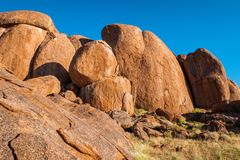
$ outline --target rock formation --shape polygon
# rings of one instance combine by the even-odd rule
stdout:
[[[140,107],[142,107],[148,110],[154,111],[159,108],[166,110],[174,114],[180,114],[190,112],[193,110],[193,105],[189,94],[187,88],[183,73],[179,64],[175,56],[160,39],[151,32],[147,31],[142,31],[138,28],[134,26],[117,24],[105,26],[102,32],[103,39],[111,46],[119,64],[121,75],[126,76],[133,84],[136,88],[137,92],[136,104]]]
[[[75,48],[77,50],[82,47],[82,46],[88,42],[92,41],[92,40],[83,36],[79,35],[75,35],[68,37],[71,42]]]
[[[144,140],[148,140],[151,136],[155,137],[166,136],[170,133],[173,138],[180,138],[209,139],[211,136],[210,131],[237,132],[235,128],[239,125],[240,116],[217,113],[188,113],[193,111],[193,106],[210,109],[214,112],[240,112],[240,90],[234,82],[228,80],[223,66],[217,58],[205,49],[199,49],[193,53],[176,57],[162,41],[150,31],[142,31],[137,27],[129,25],[117,24],[108,25],[102,31],[103,40],[95,41],[80,35],[67,36],[63,33],[59,33],[49,16],[35,11],[13,11],[0,13],[0,159],[18,159],[25,160],[46,159],[53,160],[57,159],[70,160],[78,159],[89,160],[114,160],[133,159],[131,138],[123,129]],[[201,127],[209,132],[194,133],[188,129],[197,127],[189,123],[183,123],[181,127],[175,127],[174,121],[181,123],[187,119],[193,119],[208,122]],[[139,115],[137,107],[146,109],[145,114]]]
[[[38,27],[48,31],[48,32],[54,33],[58,33],[58,32],[53,23],[51,18],[47,15],[39,12],[33,11],[27,11],[21,10],[23,11],[19,11],[5,12],[0,13],[0,26],[4,26],[6,27],[15,25],[20,24],[26,24]]]
[[[42,43],[37,52],[33,61],[33,77],[37,77],[41,76],[52,75],[56,76],[62,83],[66,82],[69,80],[69,76],[68,72],[71,60],[75,53],[75,48],[65,34],[57,34],[55,38],[51,38],[47,37],[44,43]]]
[[[134,107],[133,100],[133,98],[124,98],[126,94],[130,94],[131,96],[131,84],[129,80],[123,77],[116,77],[112,78],[108,78],[102,81],[101,81],[88,85],[81,90],[81,94],[84,100],[89,103],[93,106],[100,109],[101,110],[106,112],[115,111],[126,110],[127,108],[127,112],[128,112],[132,113],[131,108]],[[124,106],[129,105],[129,104],[133,106],[126,107],[123,109]],[[127,107],[128,108],[130,109],[128,111]]]
[[[105,78],[112,77],[116,76],[118,73],[118,65],[115,57],[110,47],[103,41],[91,41],[93,42],[89,42],[85,45],[79,50],[77,52],[73,58],[70,66],[69,73],[72,80],[77,86],[82,87],[97,81],[102,80]]]
[[[194,52],[188,55],[186,59],[183,63],[183,67],[186,73],[190,83],[193,94],[194,100],[196,107],[206,108],[210,108],[214,105],[230,99],[230,93],[227,79],[224,67],[218,59],[206,49],[199,49]]]
[[[8,28],[6,32],[8,33],[2,35],[0,38],[0,62],[4,65],[19,78],[23,80],[28,76],[30,65],[31,67],[31,61],[38,47],[41,43],[46,35],[46,31],[36,27],[24,24],[18,24],[20,25],[13,26]]]
[[[228,80],[228,82],[230,93],[230,101],[235,101],[240,100],[240,90],[237,84],[230,80]]]
[[[67,100],[60,105],[45,97],[32,92],[32,88],[27,83],[17,79],[3,68],[0,68],[0,124],[1,128],[0,133],[0,159],[18,159],[25,160],[48,159],[64,159],[104,159],[108,160],[117,159],[131,159],[130,149],[131,145],[122,129],[106,114],[88,105],[76,105]]]
[[[61,89],[61,86],[59,81],[56,77],[52,76],[42,76],[44,77],[33,78],[26,81],[25,82],[29,84],[33,89],[33,92],[37,94],[39,94],[43,96],[45,96],[56,93],[56,94],[60,93]]]

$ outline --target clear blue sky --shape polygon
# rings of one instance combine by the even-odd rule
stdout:
[[[20,0],[0,0],[0,11],[6,11],[24,9],[40,11],[49,14],[52,18],[59,31],[66,33],[70,35],[75,34],[81,34],[93,39],[101,39],[101,30],[105,25],[113,23],[121,23],[130,24],[138,26],[143,30],[148,30],[152,31],[160,37],[176,55],[182,53],[186,54],[202,47],[206,48],[219,58],[224,65],[227,72],[228,77],[236,82],[240,85],[240,0],[104,0]]]

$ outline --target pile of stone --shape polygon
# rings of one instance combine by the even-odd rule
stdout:
[[[108,140],[114,139],[110,145],[112,156],[107,157],[101,146],[95,145],[91,136],[82,134],[90,139],[76,141],[74,136],[79,136],[77,120],[66,119],[70,113],[83,119],[87,120],[84,125],[90,123],[92,128],[102,131],[96,133],[99,137],[104,136],[113,124],[104,119],[97,119],[98,114],[108,115],[100,111],[107,113],[114,118],[121,116],[116,113],[124,112],[126,117],[135,115],[135,108],[143,108],[166,118],[171,121],[179,118],[183,114],[192,112],[195,107],[210,109],[215,112],[240,112],[240,91],[237,85],[227,78],[224,67],[218,59],[206,49],[198,49],[194,52],[187,55],[180,55],[176,57],[168,47],[153,33],[149,31],[141,31],[138,27],[120,24],[112,24],[102,28],[102,40],[92,40],[86,37],[79,35],[68,36],[58,31],[49,16],[35,11],[13,11],[0,13],[0,64],[2,72],[1,79],[1,106],[1,110],[0,125],[4,127],[11,122],[17,123],[20,130],[15,132],[13,126],[10,131],[5,132],[9,134],[12,133],[12,137],[6,138],[4,132],[0,135],[4,141],[0,143],[0,153],[4,152],[3,159],[9,155],[12,149],[13,156],[34,150],[40,147],[47,147],[51,140],[43,136],[30,135],[34,130],[24,128],[20,126],[42,125],[44,121],[51,123],[44,133],[49,136],[56,136],[56,133],[52,134],[53,130],[57,131],[67,144],[72,146],[71,151],[83,153],[93,159],[113,159],[124,158],[131,159],[127,151],[123,150],[124,146],[117,145],[115,140],[120,137],[124,139],[122,132],[116,133],[114,131],[108,134],[116,135],[116,137],[104,137]],[[25,148],[15,151],[15,146],[24,145],[32,139],[38,141],[40,146],[32,144],[31,148]],[[32,115],[36,114],[41,117],[36,123],[34,119],[22,120],[21,114]],[[77,111],[73,105],[88,105]],[[68,128],[61,126],[60,119],[65,120],[64,124],[69,124]],[[11,119],[9,114],[15,114],[16,110],[19,115]],[[130,128],[129,124],[124,122],[122,128]],[[7,150],[2,150],[1,144],[8,145]],[[146,129],[153,134],[160,134],[152,130]],[[104,139],[95,143],[107,143]],[[60,155],[64,154],[67,149],[63,148]],[[135,130],[142,126],[139,121]],[[3,90],[8,88],[12,90],[7,93]],[[123,144],[127,144],[128,140],[122,140]],[[51,100],[54,105],[50,104],[46,98]],[[32,95],[29,101],[24,99]],[[46,108],[38,103],[45,103]],[[45,149],[43,154],[51,150]],[[48,107],[50,113],[45,113]],[[56,116],[55,121],[50,118]],[[54,155],[49,153],[48,158]],[[57,103],[58,109],[54,108]],[[92,107],[99,109],[95,111]],[[72,129],[77,125],[77,129]],[[50,126],[59,126],[54,128]],[[24,142],[27,138],[29,141]]]

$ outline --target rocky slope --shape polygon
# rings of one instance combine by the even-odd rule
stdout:
[[[168,129],[161,129],[162,124],[169,125],[174,121],[181,121],[183,113],[187,119],[191,120],[188,115],[196,108],[204,108],[214,112],[240,112],[240,89],[235,83],[228,79],[222,64],[212,53],[205,49],[198,49],[194,52],[187,55],[180,55],[176,57],[166,45],[153,33],[149,31],[141,31],[138,27],[121,24],[112,24],[103,28],[102,33],[103,40],[92,40],[81,35],[68,36],[58,32],[50,17],[42,13],[31,11],[0,12],[0,129],[0,159],[110,159],[133,159],[131,139],[125,131],[132,132],[140,138],[146,140],[151,136],[163,136]],[[142,108],[152,114],[141,117],[136,116],[136,108]],[[174,131],[173,135],[191,137],[190,131],[183,132]],[[157,124],[160,128],[152,127],[152,123]],[[157,120],[159,116],[169,120]]]

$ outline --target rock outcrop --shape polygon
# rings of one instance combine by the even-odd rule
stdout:
[[[199,49],[193,53],[176,57],[162,41],[150,31],[142,31],[137,27],[129,25],[115,24],[106,26],[102,31],[103,40],[94,41],[80,35],[69,36],[58,32],[49,16],[35,11],[14,11],[0,13],[0,160],[13,160],[17,159],[26,160],[44,159],[55,160],[78,160],[129,160],[133,159],[132,152],[131,136],[126,134],[125,130],[144,140],[148,140],[152,137],[163,137],[200,139],[204,140],[211,139],[221,139],[219,134],[214,132],[221,132],[225,134],[239,132],[240,110],[240,91],[238,85],[228,79],[223,66],[217,58],[205,49]],[[212,109],[212,113],[195,113],[188,113],[193,111],[193,103],[197,107]],[[195,122],[186,122],[190,120],[202,123],[195,126]],[[137,106],[144,109],[135,109],[135,101]],[[207,112],[204,108],[200,111]]]
[[[45,41],[42,43],[37,52],[33,61],[33,77],[37,77],[41,76],[52,75],[56,76],[63,84],[69,80],[69,76],[68,72],[71,60],[75,53],[75,51],[74,47],[70,41],[65,34],[57,34],[55,38],[50,37],[50,36],[46,37]]]
[[[186,59],[183,63],[183,67],[189,79],[196,107],[206,108],[210,108],[214,105],[230,99],[230,93],[227,79],[224,67],[218,59],[206,49],[199,49],[194,52],[188,55]]]
[[[33,78],[26,81],[25,82],[29,84],[33,89],[33,92],[40,95],[45,96],[49,95],[50,94],[55,94],[53,93],[57,94],[60,93],[61,89],[61,85],[59,81],[56,77],[52,76],[42,76],[44,77]]]
[[[70,66],[69,73],[72,80],[77,86],[82,87],[97,81],[107,78],[116,76],[118,73],[118,65],[115,57],[109,45],[107,44],[103,41],[91,41],[93,42],[89,42],[80,49],[74,56]]]
[[[235,101],[240,100],[240,90],[237,84],[230,80],[228,80],[228,82],[230,93],[230,101]]]
[[[19,159],[24,160],[47,159],[53,160],[57,159],[61,160],[72,159],[104,159],[108,160],[119,159],[131,159],[132,157],[129,151],[131,150],[131,144],[125,136],[124,131],[106,114],[88,105],[78,105],[66,100],[62,105],[55,103],[51,100],[38,94],[34,94],[30,86],[26,83],[16,78],[4,69],[0,67],[0,124],[1,128],[0,133],[0,159]]]
[[[23,11],[18,10],[20,11],[2,12],[0,14],[0,26],[9,27],[7,26],[12,26],[18,24],[26,24],[38,27],[48,31],[54,34],[54,33],[58,33],[58,32],[53,23],[51,18],[47,15],[39,12],[34,11],[30,11],[22,10]]]
[[[12,72],[20,79],[23,80],[28,76],[30,67],[31,67],[31,62],[34,55],[38,47],[41,43],[46,35],[46,31],[45,31],[40,28],[24,24],[21,24],[14,26],[7,29],[7,33],[3,34],[0,38],[0,63],[1,63],[5,66]],[[1,17],[0,19],[0,25],[1,23]]]
[[[119,64],[121,75],[123,75],[133,82],[137,92],[136,104],[140,107],[142,107],[148,110],[154,111],[159,108],[166,110],[174,114],[180,114],[190,112],[193,110],[193,105],[189,95],[183,72],[175,56],[160,39],[151,32],[147,31],[142,31],[138,28],[134,26],[117,24],[105,26],[102,32],[103,39],[111,46]]]
[[[123,77],[115,77],[111,78],[108,78],[103,80],[86,86],[81,89],[81,98],[82,96],[84,101],[101,110],[107,112],[114,111],[118,111],[122,110],[124,105],[135,104],[132,102],[128,102],[128,100],[130,101],[134,100],[130,98],[123,101],[125,94],[131,94],[132,90],[130,81],[127,79]],[[128,111],[126,112],[131,112],[132,114],[132,111]]]

